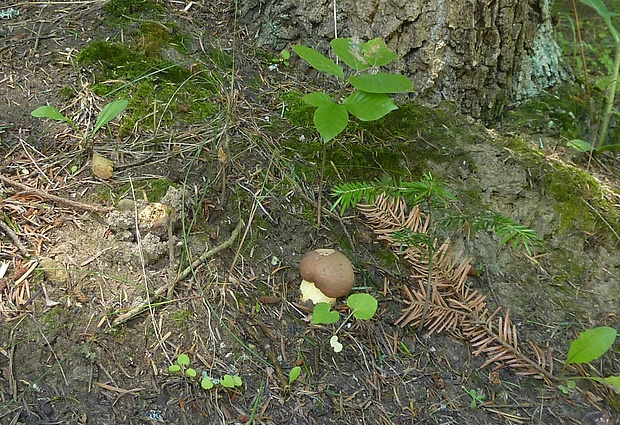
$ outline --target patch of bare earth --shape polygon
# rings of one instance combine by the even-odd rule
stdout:
[[[589,412],[612,411],[617,397],[605,387],[585,382],[566,394],[557,389],[560,366],[546,375],[508,367],[501,360],[485,366],[489,356],[477,355],[463,327],[435,333],[396,323],[412,302],[410,295],[422,279],[412,277],[418,265],[392,254],[387,243],[378,241],[364,216],[356,213],[343,219],[317,206],[318,190],[324,189],[323,202],[330,202],[327,190],[291,171],[302,160],[281,147],[289,129],[273,133],[266,118],[280,119],[281,105],[275,101],[282,75],[270,75],[241,29],[233,35],[232,15],[216,12],[234,9],[228,3],[211,7],[200,2],[163,2],[168,20],[177,22],[199,47],[206,32],[237,57],[236,89],[221,97],[228,102],[211,122],[189,125],[180,121],[155,135],[139,128],[121,140],[116,123],[94,142],[96,150],[114,158],[118,168],[110,181],[92,176],[87,155],[70,127],[33,119],[29,113],[44,103],[61,104],[60,89],[71,85],[77,92],[65,111],[75,113],[78,124],[90,128],[106,101],[91,93],[92,71],[75,66],[75,55],[88,41],[110,37],[122,41],[124,29],[109,26],[103,18],[102,1],[46,4],[8,1],[0,7],[18,10],[20,15],[0,22],[0,174],[0,204],[3,214],[0,244],[0,424],[214,424],[411,424],[538,424],[579,423]],[[501,306],[504,310],[489,322],[493,327],[509,308],[521,342],[529,339],[561,362],[580,321],[586,327],[616,321],[618,294],[616,241],[609,237],[594,249],[579,248],[585,262],[606,285],[591,281],[584,287],[572,277],[560,285],[547,273],[562,266],[547,264],[543,249],[535,259],[513,250],[501,249],[487,234],[470,241],[457,235],[458,245],[487,267],[460,289],[485,294],[490,312]],[[357,274],[356,291],[368,292],[379,300],[379,310],[371,321],[350,320],[338,333],[343,350],[335,354],[328,341],[337,327],[309,324],[311,308],[299,302],[297,263],[306,251],[320,247],[341,248],[353,261]],[[455,182],[475,183],[485,198],[522,219],[537,215],[543,224],[536,229],[549,238],[551,247],[581,239],[555,239],[544,231],[556,219],[540,192],[527,192],[532,171],[511,160],[513,155],[472,126],[470,130],[479,143],[468,147],[475,174],[434,165]],[[139,214],[150,194],[144,182],[165,179],[174,183],[160,202],[174,209],[174,216],[161,230],[141,224]],[[203,374],[219,380],[226,375],[241,377],[241,385],[203,390],[199,381]],[[189,354],[197,379],[167,371],[182,353]],[[613,353],[595,366],[603,375],[619,374]],[[302,366],[299,379],[289,384],[289,373],[294,366]],[[342,301],[336,307],[344,318],[348,310]],[[596,258],[605,258],[608,264],[597,267]],[[471,390],[484,398],[472,399]]]

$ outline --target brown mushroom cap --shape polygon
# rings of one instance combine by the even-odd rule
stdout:
[[[336,298],[345,296],[349,294],[353,286],[355,277],[351,263],[345,255],[338,251],[331,249],[319,249],[308,252],[302,259],[300,263],[300,273],[302,278],[307,281],[314,283],[315,287],[328,297]]]

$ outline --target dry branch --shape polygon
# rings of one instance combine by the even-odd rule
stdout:
[[[466,286],[467,277],[471,267],[471,259],[463,257],[462,252],[456,252],[456,245],[448,239],[440,246],[434,241],[432,268],[430,275],[432,279],[431,294],[428,298],[426,281],[429,275],[429,262],[428,247],[421,244],[408,245],[394,235],[405,230],[428,236],[430,219],[418,206],[408,209],[404,200],[399,198],[395,199],[383,195],[376,198],[372,205],[358,205],[358,209],[365,215],[368,224],[380,240],[385,240],[394,252],[404,258],[410,267],[413,283],[403,288],[405,300],[407,306],[396,323],[401,326],[424,327],[429,333],[454,332],[467,338],[474,348],[474,355],[487,355],[484,365],[496,364],[498,368],[509,368],[519,373],[553,381],[553,359],[549,348],[543,349],[528,341],[528,347],[533,351],[534,361],[519,346],[516,328],[511,322],[508,309],[502,316],[500,307],[492,313],[487,310],[486,296]]]
[[[74,201],[54,195],[48,193],[42,190],[36,189],[4,176],[0,173],[0,181],[10,186],[15,187],[23,191],[21,194],[26,195],[34,195],[50,201],[56,203],[66,206],[85,211],[100,213],[108,213],[115,209],[112,207],[101,207]]]
[[[160,287],[153,292],[153,296],[158,297],[163,296],[171,291],[178,282],[190,275],[194,270],[207,260],[222,250],[231,246],[243,228],[243,221],[240,221],[237,226],[233,231],[228,239],[221,244],[203,253],[201,256],[182,272],[172,281]],[[147,295],[147,299],[139,305],[116,317],[111,325],[115,326],[121,324],[135,317],[147,309],[152,302],[151,297]]]

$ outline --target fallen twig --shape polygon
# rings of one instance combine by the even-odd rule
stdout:
[[[25,245],[21,243],[18,236],[4,221],[0,221],[0,228],[9,236],[24,258],[28,258],[30,256],[27,249]]]
[[[4,176],[0,173],[0,181],[10,186],[15,187],[24,191],[20,194],[27,195],[35,195],[47,200],[67,206],[77,209],[87,211],[101,213],[107,213],[115,209],[112,207],[102,207],[83,203],[71,200],[47,193],[47,192],[37,189],[31,187]]]
[[[212,249],[207,251],[203,254],[189,266],[185,269],[172,281],[156,289],[153,294],[155,296],[161,296],[165,293],[169,297],[170,297],[175,285],[180,281],[184,279],[188,276],[198,267],[208,259],[212,257],[219,252],[231,246],[240,233],[244,226],[243,221],[240,221],[227,240]],[[151,297],[147,295],[147,300],[139,305],[120,315],[112,322],[112,326],[116,326],[129,320],[146,310],[151,302]]]

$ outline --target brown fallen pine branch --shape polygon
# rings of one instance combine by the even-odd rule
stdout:
[[[92,205],[71,200],[65,198],[50,194],[40,189],[36,189],[0,174],[0,181],[10,186],[22,190],[21,195],[35,195],[52,202],[80,210],[99,213],[107,213],[113,211],[114,207],[105,207]]]
[[[491,313],[487,308],[486,297],[466,284],[471,260],[455,250],[457,246],[448,239],[440,245],[434,240],[433,261],[429,266],[428,247],[422,244],[413,243],[409,245],[397,236],[405,230],[419,234],[428,235],[429,218],[417,205],[409,209],[403,199],[382,195],[375,198],[373,204],[356,206],[366,216],[366,224],[372,228],[378,239],[386,241],[394,253],[404,259],[409,266],[412,283],[403,287],[405,307],[401,316],[395,323],[401,326],[423,327],[430,334],[445,331],[467,339],[474,348],[473,354],[487,356],[484,366],[495,364],[497,368],[508,368],[519,374],[528,375],[547,381],[554,381],[552,352],[548,347],[542,348],[528,341],[526,345],[528,352],[524,351],[518,342],[516,327],[512,324],[508,309],[504,315],[500,315],[501,307]],[[432,280],[429,295],[427,281],[429,275]]]

